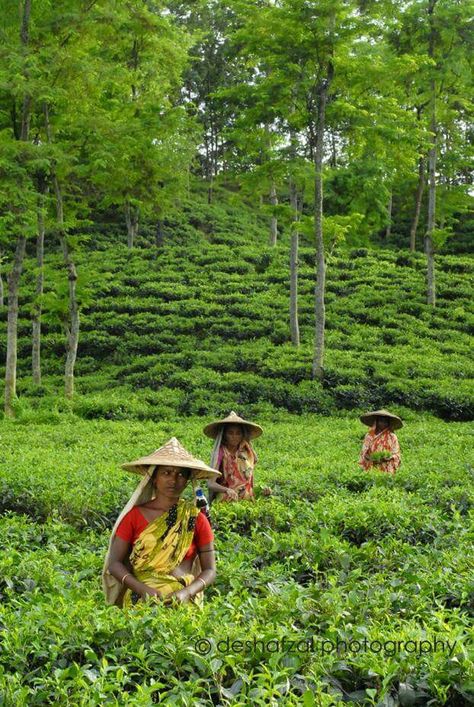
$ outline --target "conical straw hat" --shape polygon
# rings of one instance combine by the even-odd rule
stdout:
[[[249,430],[249,434],[250,438],[255,438],[259,436],[263,433],[263,429],[257,424],[246,420],[237,415],[234,411],[231,411],[229,415],[225,418],[211,423],[204,427],[203,431],[206,436],[213,438],[217,436],[220,426],[224,424],[234,424],[245,425]]]
[[[147,474],[150,466],[164,465],[190,469],[194,479],[215,479],[221,475],[220,472],[208,466],[202,461],[193,457],[181,444],[174,436],[164,445],[150,454],[134,461],[123,464],[121,468],[140,474]]]
[[[395,415],[384,409],[364,413],[360,418],[361,422],[371,427],[375,422],[376,417],[386,417],[390,419],[390,426],[392,430],[400,429],[403,425],[401,418]]]

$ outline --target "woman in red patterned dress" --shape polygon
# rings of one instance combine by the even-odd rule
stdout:
[[[208,484],[211,500],[216,497],[220,500],[228,501],[247,500],[254,500],[254,467],[257,461],[257,457],[250,440],[261,435],[263,431],[261,427],[238,416],[235,412],[231,411],[227,418],[211,423],[203,429],[205,435],[215,439],[212,457],[214,468],[221,470],[222,476],[218,481],[210,480]],[[263,489],[264,496],[272,492],[268,489]]]
[[[365,435],[359,463],[362,468],[367,471],[373,468],[393,475],[399,467],[401,462],[399,443],[394,430],[402,428],[403,422],[399,417],[383,409],[364,414],[359,418],[363,423],[370,426],[370,431]]]

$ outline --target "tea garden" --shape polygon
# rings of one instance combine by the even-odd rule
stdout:
[[[168,223],[164,245],[156,248],[146,231],[132,254],[107,234],[93,233],[95,247],[81,269],[82,325],[75,398],[71,404],[61,397],[64,338],[57,315],[61,294],[54,255],[48,255],[49,282],[45,305],[42,387],[34,388],[29,371],[29,304],[35,281],[32,260],[24,276],[20,329],[19,394],[16,420],[2,420],[0,428],[0,704],[5,705],[269,705],[464,705],[473,702],[472,626],[474,561],[472,519],[474,495],[472,365],[469,346],[474,318],[469,290],[474,265],[468,256],[438,256],[439,305],[431,312],[424,303],[424,256],[403,251],[358,248],[334,251],[328,262],[326,371],[322,384],[310,380],[313,329],[313,250],[303,244],[300,261],[301,348],[290,346],[288,327],[288,243],[271,250],[259,245],[262,225],[227,208],[197,205]],[[208,461],[211,446],[201,431],[204,424],[232,408],[259,421],[266,431],[257,444],[257,502],[211,507],[219,561],[217,583],[207,592],[204,610],[158,608],[125,612],[105,606],[99,580],[111,526],[136,482],[119,464],[155,448],[174,435],[196,455]],[[357,417],[364,409],[384,404],[401,414],[406,424],[399,434],[403,463],[395,478],[359,469],[357,461],[365,429]],[[269,499],[258,494],[265,483],[274,491]],[[1,348],[5,346],[5,317],[2,313]]]

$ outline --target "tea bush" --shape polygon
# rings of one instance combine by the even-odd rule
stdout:
[[[51,423],[2,421],[0,433],[0,476],[1,482],[0,553],[0,692],[2,704],[24,706],[49,704],[84,705],[124,704],[142,706],[158,703],[181,705],[334,705],[339,703],[393,705],[422,704],[462,706],[471,700],[473,663],[469,640],[472,630],[474,471],[470,464],[473,432],[466,423],[447,422],[405,411],[406,426],[398,432],[404,462],[395,477],[360,470],[356,464],[365,428],[353,417],[292,416],[279,410],[260,420],[266,433],[254,443],[260,459],[256,468],[257,501],[250,503],[212,505],[211,511],[218,557],[217,583],[208,589],[202,612],[186,606],[173,610],[160,607],[122,611],[105,606],[100,587],[100,573],[112,523],[139,478],[119,470],[119,464],[157,447],[174,434],[199,457],[208,460],[212,442],[201,434],[210,417],[163,419],[155,421],[87,420],[64,414]],[[266,499],[259,491],[266,483],[274,493]]]

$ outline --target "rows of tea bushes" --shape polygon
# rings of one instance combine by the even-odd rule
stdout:
[[[0,431],[1,514],[0,519],[0,704],[18,707],[49,704],[86,706],[123,704],[144,707],[157,703],[169,705],[302,705],[324,707],[346,703],[391,707],[421,705],[460,707],[470,703],[473,693],[472,627],[474,562],[472,552],[473,487],[472,431],[466,423],[449,422],[408,412],[399,435],[404,463],[395,477],[358,470],[357,460],[364,428],[355,417],[293,416],[280,412],[278,421],[262,421],[266,433],[254,443],[259,456],[256,503],[213,505],[212,515],[218,553],[218,576],[201,613],[188,607],[122,611],[105,606],[100,588],[100,574],[111,525],[138,478],[119,470],[119,464],[158,446],[174,433],[195,454],[208,459],[211,443],[200,431],[209,418],[180,419],[171,422],[83,420],[62,415],[59,425],[3,421]],[[264,499],[257,489],[270,484],[274,495]]]
[[[467,420],[473,417],[471,337],[474,327],[471,290],[474,264],[470,257],[442,256],[437,257],[438,306],[433,310],[425,304],[425,256],[384,249],[342,249],[328,258],[326,357],[323,384],[310,380],[314,332],[314,249],[303,242],[300,255],[300,318],[302,345],[298,350],[290,345],[288,316],[289,302],[288,243],[284,238],[277,248],[268,249],[263,225],[241,209],[192,203],[165,226],[164,244],[158,247],[144,236],[132,253],[116,242],[116,233],[91,236],[87,256],[78,254],[80,278],[79,289],[83,304],[77,373],[79,394],[72,410],[84,418],[143,419],[226,411],[233,406],[269,413],[280,408],[299,414],[310,412],[329,414],[337,410],[394,405],[432,412],[446,420]],[[35,272],[32,260],[27,263],[21,298],[19,341],[19,414],[60,412],[68,408],[52,397],[60,390],[64,359],[64,335],[48,308],[58,303],[51,294],[53,271],[58,278],[59,259],[49,253],[46,291],[43,354],[44,385],[38,389],[31,382],[31,325],[29,320]],[[1,312],[0,351],[4,360],[6,341],[6,311]]]

